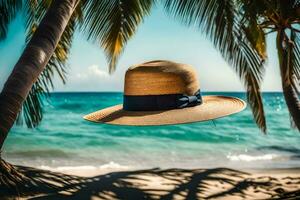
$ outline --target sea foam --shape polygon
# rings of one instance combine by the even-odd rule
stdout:
[[[47,170],[59,172],[63,172],[82,171],[108,171],[123,170],[127,170],[131,168],[128,166],[124,166],[114,162],[110,162],[105,164],[97,166],[88,165],[76,166],[64,166],[52,167],[44,165],[37,167],[44,170]]]
[[[246,161],[248,162],[262,160],[272,160],[279,157],[278,155],[274,154],[255,155],[240,154],[238,155],[228,155],[227,158],[232,161]]]

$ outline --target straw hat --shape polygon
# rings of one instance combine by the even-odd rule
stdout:
[[[124,89],[123,104],[117,105],[100,110],[84,116],[84,119],[95,122],[119,125],[133,125],[137,126],[177,124],[204,121],[222,117],[242,111],[246,107],[246,103],[242,100],[234,97],[222,96],[201,96],[197,74],[193,67],[183,64],[167,61],[158,60],[144,63],[130,67],[126,72]]]

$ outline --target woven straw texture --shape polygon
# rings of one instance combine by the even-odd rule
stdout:
[[[183,64],[173,62],[169,61],[164,61],[158,60],[144,63],[130,67],[125,74],[124,95],[152,95],[175,94],[183,94],[192,95],[199,89],[199,85],[198,78],[196,72],[193,67]]]

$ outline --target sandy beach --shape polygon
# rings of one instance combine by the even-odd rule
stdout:
[[[296,199],[300,197],[300,169],[295,169],[253,170],[245,170],[241,171],[225,168],[201,169],[151,169],[128,171],[103,172],[90,170],[78,172],[79,171],[65,171],[65,173],[55,172],[20,166],[17,168],[30,178],[28,182],[19,186],[17,190],[5,191],[1,191],[1,195],[3,199],[91,199],[192,199],[290,199]]]
[[[268,112],[272,114],[270,132],[266,135],[262,135],[251,120],[251,111],[248,109],[236,115],[218,120],[215,127],[209,122],[171,126],[147,127],[133,127],[104,125],[100,126],[86,122],[82,118],[83,111],[87,109],[93,110],[93,106],[79,107],[88,99],[96,105],[99,100],[110,99],[112,103],[117,103],[122,96],[122,93],[77,93],[73,94],[64,93],[52,95],[53,106],[46,106],[48,119],[37,130],[20,127],[15,127],[7,140],[3,156],[8,162],[18,166],[18,170],[24,173],[29,179],[9,191],[0,187],[0,199],[74,199],[78,200],[95,199],[209,199],[300,199],[300,163],[299,134],[295,130],[291,130],[286,117],[289,113],[285,110],[276,111],[277,105],[283,106],[282,94],[276,93],[267,94],[264,100],[272,102],[282,102],[266,106]],[[57,120],[57,116],[66,116],[66,121]],[[231,94],[242,98],[243,93]]]

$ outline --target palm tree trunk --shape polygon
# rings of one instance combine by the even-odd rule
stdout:
[[[5,162],[1,157],[1,149],[10,129],[13,125],[21,108],[23,103],[36,80],[46,66],[54,51],[64,31],[77,4],[77,0],[54,0],[50,7],[30,41],[26,47],[5,84],[0,96],[0,187],[5,190],[6,189],[16,188],[21,181],[28,180],[11,165]]]
[[[277,48],[279,61],[281,74],[282,84],[283,93],[285,98],[286,104],[288,108],[290,114],[296,127],[300,132],[300,102],[299,97],[296,90],[294,88],[292,82],[293,81],[291,77],[291,48],[293,48],[292,44],[289,42],[286,34],[284,30],[280,30],[277,35],[277,39],[276,40],[277,44]]]
[[[76,6],[77,0],[55,0],[52,4],[24,51],[14,68],[11,74],[5,84],[0,96],[0,149],[2,149],[3,144],[11,127],[12,127],[21,108],[23,102],[26,98],[33,84],[44,69],[52,55],[69,20]]]

